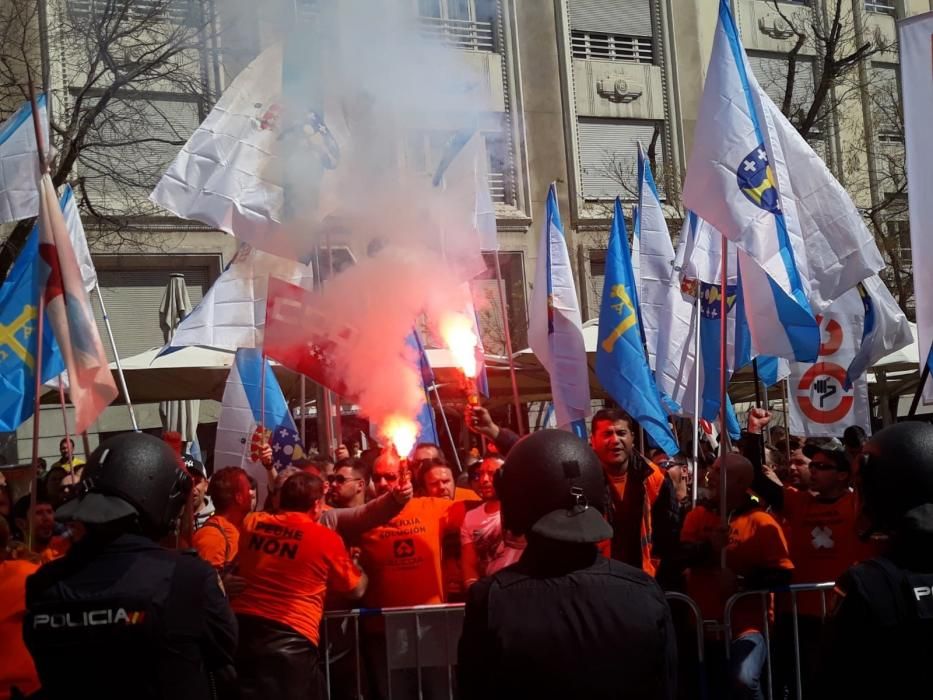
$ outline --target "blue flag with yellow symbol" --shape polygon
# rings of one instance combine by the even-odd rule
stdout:
[[[0,288],[0,432],[12,432],[33,415],[35,391],[35,375],[38,319],[37,314],[39,289],[37,268],[38,256],[38,230],[34,228],[7,277]],[[43,329],[43,350],[41,368],[42,383],[48,381],[62,373],[65,369],[64,362],[50,325],[46,319]]]
[[[652,373],[648,364],[637,311],[637,294],[621,203],[617,198],[607,254],[605,276],[599,319],[598,342],[596,356],[596,373],[603,386],[613,399],[640,424],[652,442],[671,456],[680,452],[673,434]]]

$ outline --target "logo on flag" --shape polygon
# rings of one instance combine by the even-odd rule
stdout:
[[[769,163],[768,156],[763,144],[760,144],[744,158],[736,173],[739,187],[748,199],[757,206],[773,214],[781,214],[779,194],[775,186],[775,178]]]
[[[11,354],[26,364],[29,369],[34,369],[34,358],[25,345],[34,331],[34,323],[36,319],[36,307],[29,305],[24,305],[17,315],[4,324],[4,319],[0,318],[0,364],[10,358]]]
[[[721,290],[720,285],[700,282],[701,296],[701,313],[704,318],[713,320],[717,320],[721,318]],[[737,289],[736,285],[727,285],[726,290],[727,297],[726,299],[727,313],[731,312],[735,304],[737,297]]]
[[[270,444],[273,454],[273,466],[279,470],[291,466],[294,462],[305,457],[301,439],[298,432],[286,426],[278,426],[272,431]]]

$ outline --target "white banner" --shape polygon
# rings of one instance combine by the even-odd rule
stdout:
[[[860,347],[863,331],[864,307],[857,291],[852,289],[837,300],[822,316],[818,316],[822,337],[818,361],[814,363],[791,363],[789,408],[790,432],[794,435],[808,437],[842,437],[843,431],[851,425],[859,425],[870,433],[870,412],[866,376],[859,377],[849,392],[844,389],[846,370]]]
[[[922,272],[914,276],[919,355],[921,364],[926,360],[933,341],[933,275],[928,274],[933,267],[933,198],[924,194],[933,180],[933,131],[930,127],[930,118],[933,113],[933,12],[899,22],[901,72],[905,127],[907,175],[908,182],[913,184],[910,193],[909,209],[913,270]],[[925,403],[933,403],[933,382],[928,381],[923,396]]]

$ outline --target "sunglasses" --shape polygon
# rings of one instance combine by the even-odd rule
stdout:
[[[342,485],[348,482],[360,481],[363,479],[356,477],[347,477],[343,475],[328,475],[327,480],[330,484]]]

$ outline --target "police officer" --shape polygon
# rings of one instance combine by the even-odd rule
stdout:
[[[34,659],[46,698],[145,698],[200,699],[212,696],[212,676],[230,673],[237,636],[236,621],[221,590],[216,572],[198,557],[161,548],[155,541],[171,530],[191,491],[191,481],[172,449],[160,440],[145,434],[124,434],[105,441],[92,455],[85,469],[79,496],[58,508],[58,519],[83,523],[87,532],[65,557],[45,566],[27,580],[24,639]]]
[[[856,482],[867,527],[866,533],[886,538],[883,555],[851,567],[837,583],[836,592],[840,598],[831,620],[822,661],[820,692],[813,697],[836,698],[890,697],[895,698],[930,698],[933,654],[933,425],[910,422],[890,426],[877,433],[864,447],[863,453],[856,459]]]
[[[459,653],[458,675],[462,698],[652,698],[673,698],[676,660],[676,645],[670,611],[662,591],[650,576],[628,564],[599,556],[596,543],[612,537],[612,529],[604,518],[606,491],[601,463],[590,447],[567,431],[543,430],[524,438],[512,448],[495,483],[501,501],[503,528],[527,537],[527,547],[519,562],[477,582],[469,590]]]

